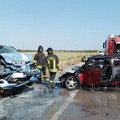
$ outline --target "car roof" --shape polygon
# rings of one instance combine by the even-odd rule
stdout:
[[[89,59],[102,60],[114,58],[116,58],[120,59],[120,55],[101,55],[103,56],[99,55],[95,55],[88,58]]]

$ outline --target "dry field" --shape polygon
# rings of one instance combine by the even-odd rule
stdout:
[[[55,54],[58,55],[60,62],[60,70],[64,69],[64,68],[73,64],[77,64],[81,62],[81,58],[84,56],[96,55],[98,53],[95,51],[89,52],[88,50],[87,52],[81,51],[54,51]],[[32,54],[32,57],[34,57],[35,53],[36,52],[22,52],[28,54]],[[46,51],[45,53],[44,51],[45,55],[47,55]]]

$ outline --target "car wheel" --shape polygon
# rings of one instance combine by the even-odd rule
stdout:
[[[77,88],[78,87],[78,83],[77,78],[73,76],[68,76],[70,77],[67,77],[65,81],[65,85],[68,90],[73,90]]]

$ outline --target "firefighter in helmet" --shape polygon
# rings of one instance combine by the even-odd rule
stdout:
[[[48,56],[47,54],[46,59],[48,64],[48,68],[50,75],[50,81],[54,81],[57,71],[58,69],[59,71],[59,59],[57,55],[53,53],[53,50],[50,46],[47,50]]]
[[[47,63],[45,55],[43,52],[43,46],[39,46],[37,52],[34,57],[34,61],[36,68],[40,69],[41,71],[41,77],[39,82],[41,82],[41,80],[45,80],[46,78],[46,71]]]

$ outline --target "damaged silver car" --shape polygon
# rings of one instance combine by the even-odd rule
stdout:
[[[20,89],[25,86],[30,86],[38,80],[40,76],[40,71],[39,69],[35,69],[31,67],[32,64],[31,59],[32,55],[31,57],[26,55],[22,53],[17,52],[17,51],[14,47],[8,46],[0,45],[0,94],[4,94],[10,92],[15,92],[19,89]]]

